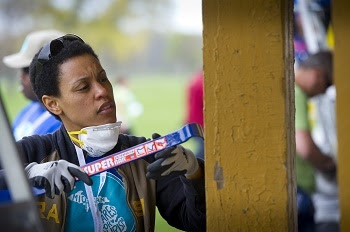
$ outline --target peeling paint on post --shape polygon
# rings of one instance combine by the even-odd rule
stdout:
[[[218,190],[224,188],[224,178],[223,171],[222,167],[219,166],[218,161],[216,161],[214,172],[214,181],[216,182],[217,186],[217,188]]]
[[[205,104],[205,141],[207,212],[207,231],[296,231],[296,198],[295,169],[294,99],[292,20],[293,1],[271,0],[240,0],[232,1],[215,0],[211,1],[203,1],[204,80]]]

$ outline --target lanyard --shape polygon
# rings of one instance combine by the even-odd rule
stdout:
[[[96,202],[94,199],[93,192],[91,186],[84,184],[85,189],[87,194],[87,197],[89,204],[92,216],[94,223],[94,232],[98,232],[102,231],[103,225],[100,213],[97,206],[97,201]],[[80,167],[81,166],[86,164],[84,156],[82,149],[74,145],[76,150],[79,162]],[[100,176],[104,176],[103,181],[100,181],[100,184],[97,196],[101,190],[105,182],[106,176],[106,172],[102,172]],[[97,199],[97,197],[96,196],[96,201]]]

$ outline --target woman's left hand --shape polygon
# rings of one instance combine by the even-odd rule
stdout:
[[[148,165],[146,177],[153,179],[159,179],[170,174],[171,173],[175,173],[179,175],[191,176],[197,172],[199,166],[196,158],[192,151],[183,147],[180,145],[171,147],[157,153],[154,156],[156,160],[152,163]],[[160,136],[157,134],[152,135],[153,139]]]

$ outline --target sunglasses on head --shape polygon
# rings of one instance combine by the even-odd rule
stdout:
[[[60,53],[60,52],[64,47],[63,40],[73,41],[77,40],[83,43],[85,42],[78,36],[73,34],[67,34],[63,36],[53,40],[45,45],[41,50],[39,54],[38,55],[36,66],[36,73],[39,74],[42,70],[44,64],[48,61],[55,56]]]

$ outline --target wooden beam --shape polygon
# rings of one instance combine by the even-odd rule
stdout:
[[[294,111],[293,41],[292,34],[293,1],[281,0],[226,0],[203,1],[203,47],[205,95],[205,140],[207,215],[207,231],[296,231],[296,201]]]
[[[341,224],[341,231],[350,231],[350,220],[347,219],[350,217],[350,185],[349,187],[350,179],[350,145],[349,141],[350,121],[350,109],[349,105],[350,95],[350,71],[349,67],[350,51],[350,43],[349,45],[350,37],[350,13],[349,15],[350,7],[350,1],[332,1],[333,6],[332,19],[334,27],[334,36],[335,40],[334,55],[334,71],[335,83],[337,94],[336,108],[337,114],[338,160],[338,172],[339,194],[340,202]]]

